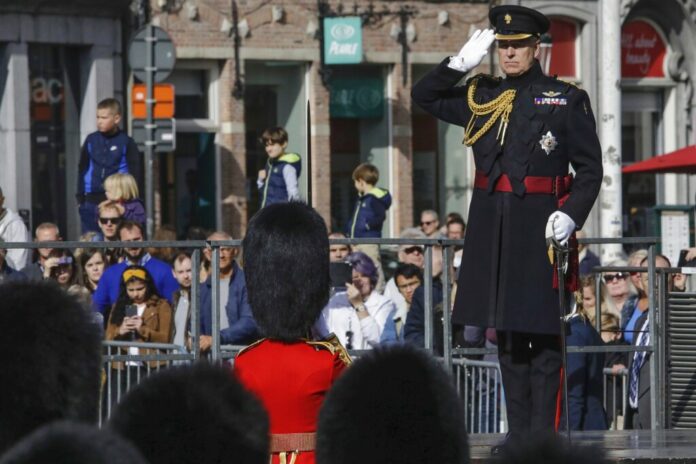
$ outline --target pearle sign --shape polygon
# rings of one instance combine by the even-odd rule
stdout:
[[[641,20],[635,20],[624,25],[622,29],[621,42],[621,73],[623,78],[665,78],[665,59],[667,52],[667,47],[662,37],[652,24]]]
[[[354,64],[362,62],[362,38],[361,21],[360,17],[336,17],[336,18],[324,18],[324,56],[326,64]]]

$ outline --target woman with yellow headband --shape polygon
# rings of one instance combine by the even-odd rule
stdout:
[[[105,340],[131,341],[142,343],[171,343],[173,334],[172,311],[167,299],[159,297],[152,277],[143,266],[134,265],[125,269],[122,275],[119,296],[109,315],[105,335]],[[126,368],[131,370],[131,382],[145,376],[147,368],[144,362],[128,361],[125,366],[121,363],[113,363],[113,369],[120,370]],[[123,351],[133,355],[144,354],[155,354],[156,350],[142,349],[130,347]],[[115,402],[119,376],[112,372],[111,380],[112,386],[111,400]],[[121,392],[125,391],[126,374],[122,373],[121,378]],[[157,361],[148,361],[150,369],[157,368],[161,363]]]

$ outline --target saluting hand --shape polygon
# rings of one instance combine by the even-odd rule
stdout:
[[[479,65],[487,54],[490,47],[495,39],[495,32],[491,29],[478,30],[477,29],[455,57],[450,60],[448,67],[458,70],[462,72],[467,72]]]

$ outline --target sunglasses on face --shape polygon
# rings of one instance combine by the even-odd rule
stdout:
[[[411,247],[404,249],[404,253],[408,254],[419,253],[417,254],[421,254],[423,253],[422,249],[418,246],[414,246],[412,247]]]
[[[604,282],[609,283],[615,280],[623,280],[629,275],[625,273],[617,273],[615,274],[608,274],[603,276]]]
[[[117,217],[115,218],[109,218],[99,217],[99,220],[100,224],[105,225],[110,223],[116,225],[120,224],[121,220],[122,219]]]
[[[435,220],[430,220],[432,221],[421,221],[420,225],[423,226],[428,226],[436,222]]]

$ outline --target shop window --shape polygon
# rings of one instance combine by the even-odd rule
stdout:
[[[206,70],[196,69],[176,69],[167,80],[167,82],[175,85],[175,109],[177,119],[208,119],[209,115],[208,78]]]
[[[557,18],[551,18],[549,31],[552,43],[550,51],[550,62],[547,74],[577,80],[579,75],[577,66],[578,60],[577,46],[578,34],[578,24],[572,20]]]

